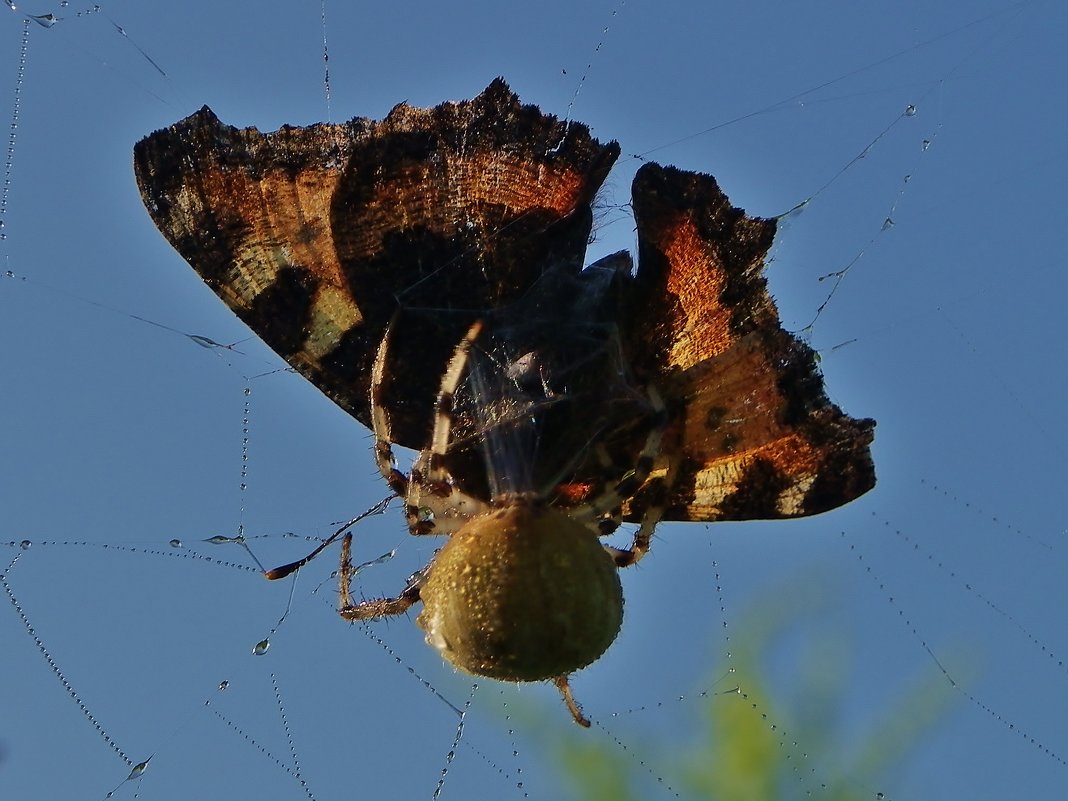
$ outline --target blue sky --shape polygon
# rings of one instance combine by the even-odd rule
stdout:
[[[892,798],[1057,798],[1068,780],[1065,698],[1065,476],[1062,227],[1066,161],[1062,42],[1068,11],[1055,2],[899,2],[890,9],[840,1],[787,9],[780,4],[551,3],[326,4],[331,99],[324,90],[322,4],[298,2],[267,14],[259,3],[103,3],[100,8],[30,2],[0,14],[0,126],[6,135],[18,92],[18,116],[0,258],[15,277],[0,278],[1,543],[33,540],[29,550],[0,545],[0,566],[24,616],[116,749],[97,733],[47,665],[13,603],[0,612],[0,796],[13,799],[104,798],[140,759],[154,756],[141,781],[120,786],[119,797],[303,797],[292,755],[313,798],[431,798],[457,729],[456,707],[473,700],[441,797],[478,798],[548,797],[559,780],[524,715],[532,707],[555,735],[574,727],[551,688],[472,684],[441,663],[409,620],[352,630],[333,614],[332,552],[299,576],[290,612],[261,658],[250,653],[286,610],[291,585],[264,583],[240,549],[200,542],[244,528],[259,559],[273,565],[301,556],[308,545],[283,533],[320,536],[385,495],[364,430],[261,347],[156,233],[132,181],[131,150],[135,141],[208,103],[225,123],[262,128],[384,114],[402,99],[416,106],[472,96],[501,74],[524,100],[590,124],[598,138],[620,140],[623,156],[605,198],[622,205],[640,156],[715,175],[736,205],[769,217],[816,196],[782,227],[768,276],[787,328],[803,328],[828,294],[824,275],[853,265],[812,330],[833,399],[852,414],[877,418],[877,489],[851,506],[806,522],[661,526],[651,557],[625,576],[625,632],[604,658],[573,681],[599,737],[653,755],[644,738],[683,742],[700,718],[695,693],[727,689],[724,630],[740,641],[750,607],[786,631],[766,662],[786,730],[803,708],[806,670],[837,683],[828,751],[801,763],[817,778],[849,773],[853,747],[928,678],[948,712],[894,771],[855,789]],[[356,549],[366,559],[397,547],[397,557],[360,575],[364,593],[394,592],[436,545],[408,537],[396,509],[360,527]],[[634,245],[629,221],[607,212],[589,257]],[[31,22],[20,83],[23,14],[59,15],[51,29]],[[678,770],[667,758],[649,757],[649,770],[671,786]],[[240,345],[233,351],[202,349],[184,334]],[[931,654],[964,689],[947,682]]]

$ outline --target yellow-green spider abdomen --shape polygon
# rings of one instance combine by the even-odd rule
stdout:
[[[520,501],[494,509],[471,520],[451,536],[435,558],[429,578],[419,593],[424,606],[416,621],[427,633],[426,639],[451,663],[468,673],[508,681],[537,681],[562,676],[587,666],[601,656],[616,637],[622,623],[623,605],[622,589],[615,564],[592,530],[557,510]]]

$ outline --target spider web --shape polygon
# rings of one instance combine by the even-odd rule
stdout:
[[[0,322],[3,332],[3,450],[4,576],[16,600],[0,620],[3,636],[0,795],[21,798],[205,795],[216,797],[550,797],[565,781],[552,742],[597,742],[637,767],[638,797],[686,796],[685,767],[670,755],[695,739],[705,703],[757,705],[792,757],[779,796],[833,797],[840,780],[853,797],[1052,797],[1065,782],[1068,736],[1056,702],[1063,696],[1063,431],[1055,424],[1066,387],[1057,323],[1066,282],[1053,255],[1065,165],[1054,84],[1063,14],[1054,3],[988,3],[960,9],[900,4],[889,19],[844,3],[791,17],[770,2],[714,15],[695,4],[666,12],[610,3],[578,12],[558,3],[528,11],[324,7],[270,15],[218,4],[153,7],[117,2],[100,7],[37,3],[1,15],[3,74],[15,137],[5,165]],[[808,522],[661,526],[650,559],[624,577],[628,618],[619,642],[574,685],[596,729],[578,734],[551,689],[471,682],[443,667],[408,620],[350,629],[335,617],[330,553],[301,573],[294,589],[262,582],[241,545],[203,541],[243,533],[263,564],[284,563],[384,494],[364,431],[265,351],[162,242],[139,204],[129,164],[134,141],[207,102],[231,125],[306,124],[328,115],[323,76],[324,32],[329,52],[331,114],[379,117],[402,98],[415,106],[472,95],[502,73],[525,100],[586,122],[629,154],[715,174],[736,204],[756,214],[775,215],[816,196],[787,222],[768,275],[787,327],[807,331],[822,356],[831,396],[850,413],[877,417],[877,490],[854,505]],[[358,525],[357,559],[398,554],[361,572],[358,592],[394,593],[436,546],[407,536],[396,510]],[[858,768],[859,741],[912,699],[946,711],[912,751],[874,779]],[[633,245],[624,205],[635,158],[611,176],[590,259]],[[753,629],[782,630],[756,675],[727,672]],[[43,659],[18,610],[110,742],[98,733]],[[764,679],[777,700],[722,693]],[[140,781],[122,783],[134,765],[152,757]],[[812,674],[834,689],[813,694]]]

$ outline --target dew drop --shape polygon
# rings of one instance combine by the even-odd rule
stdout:
[[[906,106],[906,107],[904,112],[905,116],[915,116],[917,112],[917,108],[914,104],[910,104]]]
[[[229,543],[235,540],[232,538],[221,535],[216,535],[211,537],[204,540],[203,541],[210,544],[217,545]]]
[[[19,543],[19,547],[23,550],[26,550],[30,548],[32,544],[30,540],[24,539]]]
[[[169,542],[170,547],[175,548],[182,548],[183,544],[181,540],[177,538],[173,538]]]
[[[882,792],[877,792],[875,797],[880,801],[885,798],[884,793]]]
[[[894,221],[890,217],[886,217],[884,221],[882,226],[882,230],[887,230],[891,228],[895,225]]]
[[[922,143],[922,151],[927,151],[931,145],[931,141],[928,139],[924,139]]]
[[[270,647],[270,640],[266,638],[256,644],[252,650],[253,655],[260,656],[265,655]]]
[[[218,688],[221,691],[228,689],[229,685],[229,680],[224,680],[219,683]]]
[[[208,337],[195,334],[189,334],[188,337],[195,343],[207,349],[211,349],[223,346]]]
[[[139,778],[144,773],[148,766],[150,760],[146,760],[139,763],[133,767],[127,779],[127,780],[131,780]]]

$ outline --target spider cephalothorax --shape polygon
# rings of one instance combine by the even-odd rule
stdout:
[[[620,151],[615,143],[601,144],[585,126],[523,106],[500,78],[475,99],[420,109],[400,104],[384,119],[261,132],[224,126],[207,107],[135,147],[135,171],[146,206],[157,226],[225,302],[299,372],[376,433],[375,458],[391,489],[405,500],[410,533],[449,536],[439,554],[397,597],[351,602],[350,536],[342,545],[341,614],[350,620],[396,615],[423,601],[418,621],[443,656],[468,672],[515,680],[555,679],[578,721],[585,722],[570,695],[566,675],[600,656],[618,631],[623,606],[616,570],[642,558],[658,520],[706,521],[796,517],[824,512],[856,498],[875,485],[870,449],[874,421],[851,419],[827,398],[812,349],[782,329],[761,270],[777,224],[733,208],[713,177],[645,163],[634,176],[632,197],[639,263],[621,252],[582,269],[592,224],[592,200]],[[601,547],[598,538],[624,522],[638,525],[630,549]],[[393,444],[421,451],[408,473],[394,464]]]

